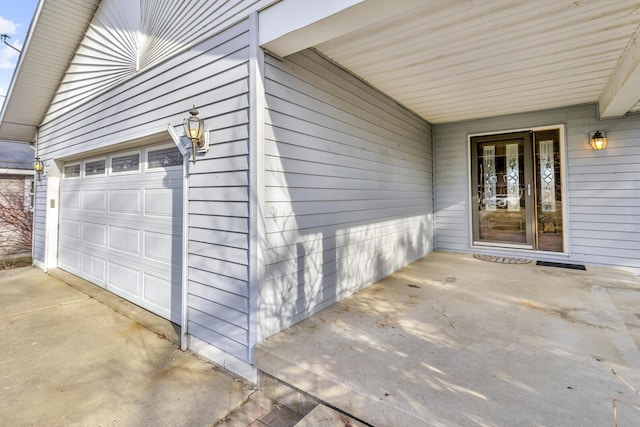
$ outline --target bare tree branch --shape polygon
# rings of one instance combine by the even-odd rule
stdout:
[[[10,255],[27,252],[30,252],[32,243],[33,215],[29,207],[25,202],[25,191],[12,191],[7,189],[4,191],[0,191],[0,255]]]

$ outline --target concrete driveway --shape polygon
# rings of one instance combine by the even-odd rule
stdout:
[[[433,253],[358,293],[261,343],[256,352],[256,365],[261,371],[365,422],[377,426],[606,426],[632,427],[640,424],[640,280],[630,273],[600,268],[579,271],[528,264],[517,265],[486,262],[465,254]]]
[[[179,350],[169,339],[175,339],[176,335],[171,324],[151,315],[151,321],[165,332],[153,332],[84,293],[34,268],[28,267],[0,272],[0,380],[0,426],[211,426],[245,401],[254,390],[207,363]],[[119,300],[118,311],[139,310],[134,306]],[[110,294],[107,298],[120,300]]]

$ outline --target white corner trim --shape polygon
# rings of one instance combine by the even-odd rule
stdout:
[[[256,367],[245,362],[233,356],[228,354],[221,350],[196,337],[189,335],[188,338],[189,344],[188,348],[196,354],[217,364],[233,374],[243,378],[253,384],[257,384],[258,376]]]
[[[45,239],[44,262],[45,271],[49,268],[56,268],[58,263],[59,216],[60,193],[62,170],[62,162],[54,160],[48,160],[45,164],[48,170],[45,191],[46,196],[45,215]]]
[[[189,294],[188,283],[188,254],[189,232],[189,187],[189,152],[185,145],[182,143],[182,139],[171,124],[168,124],[167,131],[183,157],[183,178],[182,231],[182,263],[181,267],[182,271],[181,278],[182,283],[181,308],[181,317],[180,346],[181,350],[186,351],[188,347],[188,298]]]
[[[45,272],[47,271],[46,267],[44,263],[36,259],[33,259],[33,266],[39,268]]]
[[[259,302],[260,284],[264,283],[265,268],[264,207],[265,182],[264,175],[264,139],[266,100],[264,81],[264,52],[258,45],[257,25],[259,24],[257,13],[250,15],[250,27],[252,36],[250,40],[250,148],[249,156],[250,196],[249,208],[250,212],[249,260],[249,361],[254,362],[254,349],[261,339],[259,335],[259,314],[260,306]]]

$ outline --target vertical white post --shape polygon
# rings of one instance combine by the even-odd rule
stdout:
[[[250,201],[249,212],[250,217],[249,246],[249,347],[248,359],[253,365],[254,359],[254,349],[259,340],[259,300],[260,287],[264,280],[265,263],[264,258],[265,241],[264,230],[264,137],[265,113],[264,64],[264,53],[258,43],[258,13],[254,12],[249,18],[250,32],[250,69],[249,73],[250,85],[250,123],[249,146]]]
[[[46,205],[46,214],[45,225],[46,223],[44,265],[45,271],[50,268],[56,268],[58,256],[58,241],[60,198],[60,190],[62,175],[62,170],[63,164],[59,161],[51,160],[45,169],[47,174],[46,179],[47,190]]]

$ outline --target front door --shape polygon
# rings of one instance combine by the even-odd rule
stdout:
[[[474,236],[474,242],[501,244],[507,246],[515,246],[532,249],[533,243],[532,214],[533,215],[531,191],[532,184],[531,147],[532,138],[530,132],[472,137],[472,157]]]
[[[562,252],[562,207],[561,199],[559,133],[557,129],[540,131],[531,131],[471,137],[471,170],[473,241],[474,245],[483,245]]]

